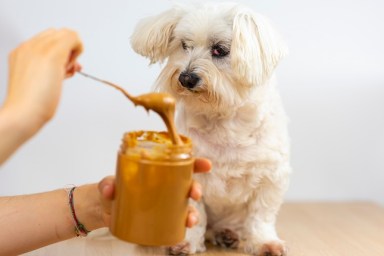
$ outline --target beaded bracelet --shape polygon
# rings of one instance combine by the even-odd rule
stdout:
[[[85,237],[90,231],[87,230],[83,224],[78,221],[80,220],[78,220],[75,212],[74,205],[73,193],[76,188],[76,186],[75,186],[70,189],[68,194],[69,204],[72,216],[74,221],[75,227],[75,232],[76,236],[80,236]]]

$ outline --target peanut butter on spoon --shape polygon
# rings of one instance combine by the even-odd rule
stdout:
[[[139,105],[144,107],[147,111],[151,110],[159,114],[166,126],[172,140],[173,144],[178,145],[182,145],[183,143],[181,139],[176,130],[174,122],[174,118],[175,106],[176,102],[174,98],[170,94],[164,93],[149,93],[137,96],[136,97],[129,94],[126,90],[119,86],[109,82],[79,71],[78,73],[84,76],[103,83],[113,87],[121,92],[130,100],[135,104],[135,106]]]

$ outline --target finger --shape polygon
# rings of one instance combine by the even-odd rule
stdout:
[[[188,210],[188,215],[187,222],[186,226],[189,228],[193,227],[195,225],[199,222],[199,214],[197,210],[192,206],[190,206]]]
[[[73,53],[73,57],[75,58],[83,51],[83,47],[82,42],[78,34],[74,31],[69,29],[63,28],[64,29],[59,29],[57,32],[57,38],[62,39],[60,42],[64,45],[68,47],[68,49],[72,49]]]
[[[81,41],[77,34],[74,32],[67,32],[70,33],[71,40],[67,42],[69,44],[65,46],[68,47],[69,47],[69,51],[70,51],[66,65],[67,69],[70,67],[75,66],[77,61],[78,56],[83,52],[83,46]]]
[[[189,196],[193,199],[193,200],[198,201],[201,199],[202,195],[202,188],[200,184],[198,182],[194,181],[193,181],[190,192]]]
[[[114,176],[108,176],[99,182],[98,186],[99,190],[102,195],[103,198],[109,200],[113,200],[114,198],[115,179]]]
[[[83,45],[81,40],[76,32],[72,30],[68,29],[50,29],[41,33],[31,40],[33,43],[35,49],[39,49],[38,53],[39,52],[43,52],[49,54],[58,58],[60,64],[64,65],[65,76],[66,74],[68,77],[68,70],[71,71],[77,60],[78,56],[82,53],[83,49]]]
[[[46,30],[45,30],[32,37],[31,38],[20,43],[17,48],[16,48],[10,53],[10,57],[15,56],[17,52],[25,50],[25,51],[30,52],[37,46],[42,45],[44,42],[45,44],[47,40],[50,40],[56,31],[56,29],[51,28]]]
[[[111,212],[112,205],[112,201],[114,197],[114,177],[112,176],[107,176],[109,177],[105,177],[102,181],[99,182],[98,187],[99,191],[101,195],[101,203],[103,207],[103,211],[107,214],[110,214]]]
[[[39,42],[43,40],[45,40],[51,37],[52,37],[53,34],[57,32],[57,29],[53,28],[50,28],[43,31],[32,37],[29,41],[33,42]]]
[[[80,64],[76,62],[75,65],[75,72],[78,72],[82,70],[82,68],[81,64]]]
[[[53,34],[48,43],[52,46],[52,44],[61,49],[62,54],[65,54],[63,61],[65,61],[65,69],[68,70],[76,63],[78,56],[82,53],[83,49],[83,45],[81,40],[78,34],[74,31],[69,29],[64,28],[58,30]]]
[[[194,163],[194,172],[197,173],[205,173],[210,171],[211,169],[211,164],[210,160],[203,158],[196,158],[195,162]]]
[[[79,63],[75,62],[77,63],[75,63],[70,67],[68,67],[66,73],[65,77],[68,78],[73,76],[76,72],[81,71],[82,67]]]
[[[67,67],[66,74],[65,73],[65,78],[69,78],[73,76],[76,72],[75,69],[75,65],[70,66],[72,67]]]

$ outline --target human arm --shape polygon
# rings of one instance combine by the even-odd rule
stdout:
[[[75,237],[75,225],[70,211],[67,191],[63,189],[53,191],[35,194],[6,197],[0,197],[0,256],[17,255],[54,243]],[[97,184],[91,184],[77,187],[74,192],[74,206],[78,217],[88,229],[93,230],[105,226],[101,217],[102,212]]]
[[[41,33],[22,44],[12,52],[9,57],[9,75],[7,95],[3,104],[0,108],[0,165],[19,147],[32,136],[47,122],[53,117],[58,104],[61,93],[62,82],[64,78],[73,75],[75,71],[79,70],[79,66],[76,62],[77,57],[82,51],[82,44],[76,33],[67,29],[61,29],[59,30],[51,29]]]

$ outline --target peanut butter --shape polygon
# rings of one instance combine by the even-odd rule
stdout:
[[[143,106],[147,110],[151,110],[159,114],[163,120],[166,126],[171,137],[173,144],[182,145],[182,141],[176,130],[174,122],[174,118],[175,106],[176,102],[174,98],[170,94],[162,93],[149,93],[145,94],[139,96],[130,98],[135,105],[139,105]]]

